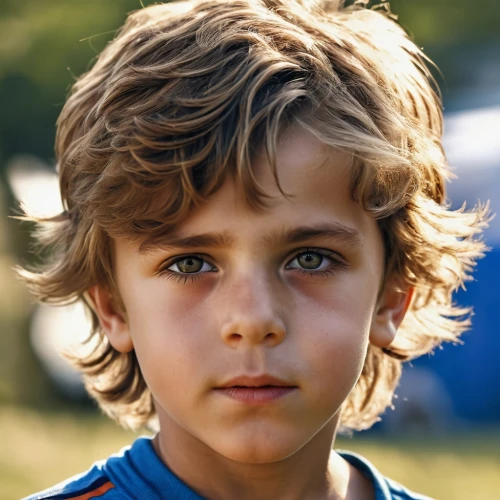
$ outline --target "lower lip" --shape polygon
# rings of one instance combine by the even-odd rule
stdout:
[[[263,405],[285,397],[297,389],[297,387],[266,386],[264,387],[236,387],[218,388],[216,391],[230,398],[249,405]]]

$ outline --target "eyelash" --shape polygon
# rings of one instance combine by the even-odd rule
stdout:
[[[339,254],[334,252],[316,248],[306,248],[297,252],[293,258],[289,260],[288,265],[300,256],[309,253],[315,253],[332,260],[332,264],[326,269],[319,271],[296,268],[291,268],[302,276],[311,277],[325,277],[334,275],[339,271],[348,267],[347,263],[331,256]],[[202,278],[203,274],[207,274],[207,271],[203,272],[189,273],[180,273],[167,268],[187,258],[192,257],[202,260],[206,263],[204,256],[195,254],[187,254],[178,257],[159,270],[156,274],[169,280],[173,280],[179,283],[185,284],[189,281],[194,282]]]

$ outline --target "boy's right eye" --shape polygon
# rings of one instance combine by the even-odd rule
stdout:
[[[173,272],[184,274],[189,274],[202,272],[206,272],[215,271],[214,267],[207,262],[201,258],[197,256],[187,256],[178,260],[166,268]]]

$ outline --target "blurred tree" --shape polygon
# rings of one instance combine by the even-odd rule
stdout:
[[[500,19],[500,3],[489,0],[477,0],[473,2],[466,0],[390,0],[392,11],[399,16],[399,22],[415,35],[415,40],[422,46],[453,46],[466,44],[481,45],[491,43],[494,39],[499,40],[500,34],[498,27]]]
[[[7,158],[16,153],[32,153],[49,160],[53,153],[54,125],[64,101],[66,93],[75,78],[89,68],[92,61],[123,22],[128,12],[141,8],[141,0],[124,0],[109,2],[90,0],[83,2],[60,0],[27,0],[21,1],[3,0],[1,5],[0,32],[0,104],[3,111],[0,115],[0,151],[3,156],[0,161],[4,165]]]

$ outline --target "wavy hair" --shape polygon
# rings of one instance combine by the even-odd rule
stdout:
[[[57,304],[83,300],[92,318],[92,350],[73,359],[83,373],[88,390],[105,412],[126,426],[135,427],[153,422],[156,410],[134,353],[116,352],[102,332],[86,291],[98,283],[110,287],[123,309],[113,277],[112,238],[153,242],[183,220],[193,207],[205,202],[231,175],[250,206],[265,210],[267,198],[255,175],[252,162],[257,150],[265,147],[278,185],[275,160],[276,143],[283,130],[291,125],[303,127],[328,146],[351,153],[352,195],[378,222],[385,243],[386,276],[414,289],[413,301],[393,343],[387,348],[369,347],[361,377],[341,409],[341,424],[348,429],[368,429],[390,403],[401,372],[402,362],[428,352],[443,341],[455,342],[470,323],[469,310],[453,305],[452,293],[465,282],[485,247],[479,236],[488,219],[488,206],[451,211],[445,197],[445,181],[451,176],[441,144],[442,118],[439,90],[429,70],[429,61],[398,24],[385,3],[373,9],[358,1],[348,7],[338,0],[208,0],[154,5],[132,13],[89,71],[76,81],[57,122],[56,153],[64,213],[45,219],[29,213],[24,217],[38,223],[37,238],[42,246],[50,248],[50,258],[41,268],[17,270],[39,300]]]

